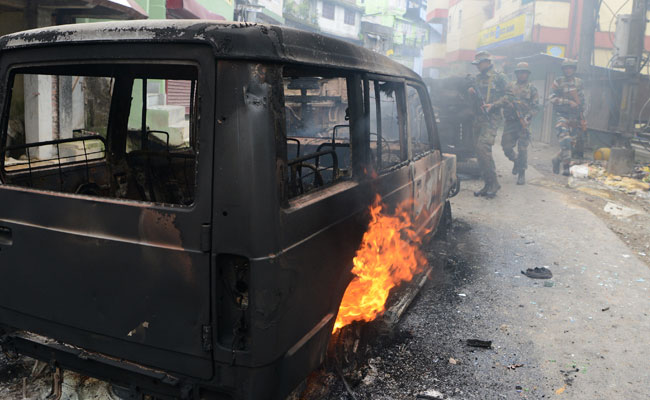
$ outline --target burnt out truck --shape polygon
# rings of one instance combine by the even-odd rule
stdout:
[[[177,20],[79,24],[21,32],[0,38],[0,340],[2,351],[21,353],[48,363],[54,372],[54,398],[60,385],[61,370],[71,370],[111,382],[136,397],[199,399],[283,399],[323,360],[343,293],[351,279],[351,262],[368,222],[368,208],[378,194],[390,208],[407,200],[418,231],[430,235],[443,228],[450,215],[449,193],[456,184],[455,156],[442,153],[428,92],[417,74],[383,56],[345,42],[312,33],[276,26]]]

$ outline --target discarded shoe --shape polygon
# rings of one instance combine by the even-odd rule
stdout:
[[[552,161],[552,165],[553,173],[555,174],[559,174],[560,172],[560,160],[556,158],[553,158]]]
[[[548,269],[544,267],[536,267],[532,269],[528,268],[525,272],[522,269],[521,273],[530,278],[535,279],[549,279],[553,277],[552,272]]]

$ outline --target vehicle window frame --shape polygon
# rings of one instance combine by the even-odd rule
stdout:
[[[411,86],[417,90],[422,105],[428,132],[429,132],[429,137],[431,148],[420,156],[425,155],[437,150],[441,151],[441,146],[439,138],[438,129],[435,118],[435,113],[432,106],[428,91],[424,85],[420,82],[414,81],[409,81],[407,84]]]
[[[406,79],[394,76],[390,76],[372,73],[367,73],[363,75],[364,87],[368,87],[369,94],[369,81],[391,82],[398,85],[395,94],[395,98],[398,114],[398,124],[400,131],[400,162],[383,168],[381,167],[375,172],[382,174],[399,168],[409,163],[411,158],[410,154],[410,142],[408,130],[408,119],[406,99]],[[366,125],[366,134],[369,139],[370,133],[369,119]],[[368,155],[370,151],[369,145],[370,141],[368,138]],[[369,110],[368,108],[367,117],[369,118]]]
[[[407,93],[409,87],[413,88],[417,93],[423,113],[429,141],[429,148],[419,154],[415,154],[415,146],[413,142],[414,138],[413,131],[410,122],[411,118],[408,114],[409,105],[407,104],[407,122],[409,134],[409,143],[411,158],[415,160],[419,159],[435,151],[436,147],[434,143],[434,138],[433,127],[431,123],[431,115],[428,111],[428,109],[424,100],[423,93],[426,93],[421,85],[413,81],[409,81],[406,84]],[[408,103],[408,95],[407,97],[407,101]]]
[[[319,76],[329,78],[345,78],[348,102],[350,157],[351,155],[351,175],[349,179],[342,179],[323,186],[317,190],[310,191],[293,197],[289,196],[288,177],[289,172],[288,163],[289,159],[286,150],[282,151],[276,150],[276,159],[284,165],[282,179],[278,184],[282,198],[281,200],[282,208],[288,210],[300,205],[306,204],[322,198],[327,197],[358,183],[362,176],[366,158],[363,153],[365,137],[363,110],[363,98],[361,84],[361,77],[359,73],[334,67],[285,64],[282,68],[282,75],[285,76],[285,68],[300,71],[300,76]],[[282,81],[279,88],[281,95],[282,113],[281,117],[282,137],[281,143],[276,142],[278,146],[286,147],[287,134],[285,101],[284,94],[284,82]]]
[[[198,200],[204,197],[212,196],[212,172],[209,166],[213,160],[212,139],[203,144],[201,138],[208,138],[213,134],[216,127],[205,117],[198,117],[202,112],[211,111],[207,113],[213,116],[216,108],[216,78],[217,64],[209,46],[202,44],[183,45],[174,43],[168,44],[134,44],[128,46],[117,44],[101,45],[102,52],[89,52],[88,57],[81,57],[73,50],[80,48],[96,49],[98,44],[78,45],[67,44],[46,48],[19,48],[6,52],[0,60],[0,85],[6,88],[13,82],[15,70],[43,67],[46,68],[76,64],[87,64],[108,65],[112,64],[159,65],[171,64],[180,65],[190,65],[196,68],[197,76],[194,132],[196,143],[196,161],[194,171],[194,196],[191,204],[176,204],[153,201],[72,193],[14,185],[5,181],[4,174],[4,157],[0,157],[0,190],[31,192],[61,198],[76,198],[104,203],[114,203],[140,207],[144,206],[164,210],[179,210],[192,211],[198,208],[198,202],[209,204],[209,200]],[[2,110],[0,117],[0,151],[4,152],[7,142],[11,92],[9,87],[0,99]],[[118,60],[113,60],[106,56],[111,53],[108,49],[113,47],[123,49],[124,56]],[[114,102],[112,97],[109,114],[108,133],[115,118]],[[107,156],[112,150],[110,140],[106,141]],[[146,56],[141,56],[145,47],[152,51],[147,51]],[[168,51],[173,47],[178,48],[175,52]]]

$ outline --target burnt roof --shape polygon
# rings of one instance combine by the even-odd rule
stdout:
[[[7,35],[0,38],[0,50],[29,47],[46,46],[74,43],[130,42],[169,43],[173,42],[206,43],[211,45],[216,56],[220,58],[251,59],[305,64],[323,66],[333,66],[348,69],[363,70],[380,74],[402,76],[420,81],[420,76],[408,68],[382,55],[348,42],[314,33],[281,26],[235,22],[222,22],[202,20],[138,20],[64,25],[25,31]]]

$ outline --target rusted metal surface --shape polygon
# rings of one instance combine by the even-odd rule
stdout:
[[[293,29],[259,25],[186,21],[150,21],[66,26],[24,32],[0,38],[0,100],[4,106],[3,124],[6,128],[7,81],[15,65],[59,66],[148,63],[149,68],[163,62],[198,65],[196,180],[193,204],[165,204],[154,200],[95,196],[10,184],[3,173],[0,188],[0,330],[6,332],[1,345],[83,373],[164,396],[186,398],[278,399],[287,395],[323,360],[340,301],[351,278],[351,262],[367,224],[367,208],[378,193],[389,207],[413,199],[413,213],[420,232],[434,232],[439,223],[448,194],[455,183],[455,156],[442,154],[428,96],[422,103],[431,143],[430,150],[413,157],[404,123],[400,163],[376,172],[370,158],[367,117],[367,77],[380,75],[403,89],[397,95],[401,120],[405,122],[404,80],[423,90],[423,83],[415,73],[385,57],[341,41]],[[318,75],[324,71],[346,80],[351,156],[350,177],[293,197],[290,176],[292,165],[287,150],[283,73],[289,67]],[[130,104],[127,100],[112,102],[106,143],[108,171],[123,157]],[[113,92],[130,99],[132,87],[117,80]],[[14,334],[18,330],[33,332],[51,339],[44,341]],[[336,154],[336,140],[317,155]],[[4,150],[6,133],[1,131],[0,150]],[[293,164],[303,162],[299,149]]]
[[[133,22],[129,21],[119,22],[65,25],[38,29],[11,34],[0,38],[0,50],[36,46],[49,46],[54,44],[104,42],[189,43],[210,43],[215,55],[221,58],[244,59],[252,59],[307,64],[317,66],[328,66],[349,69],[363,69],[382,74],[401,76],[420,81],[419,76],[411,70],[387,57],[344,41],[317,34],[286,27],[240,22],[212,22],[189,20],[148,20]]]

